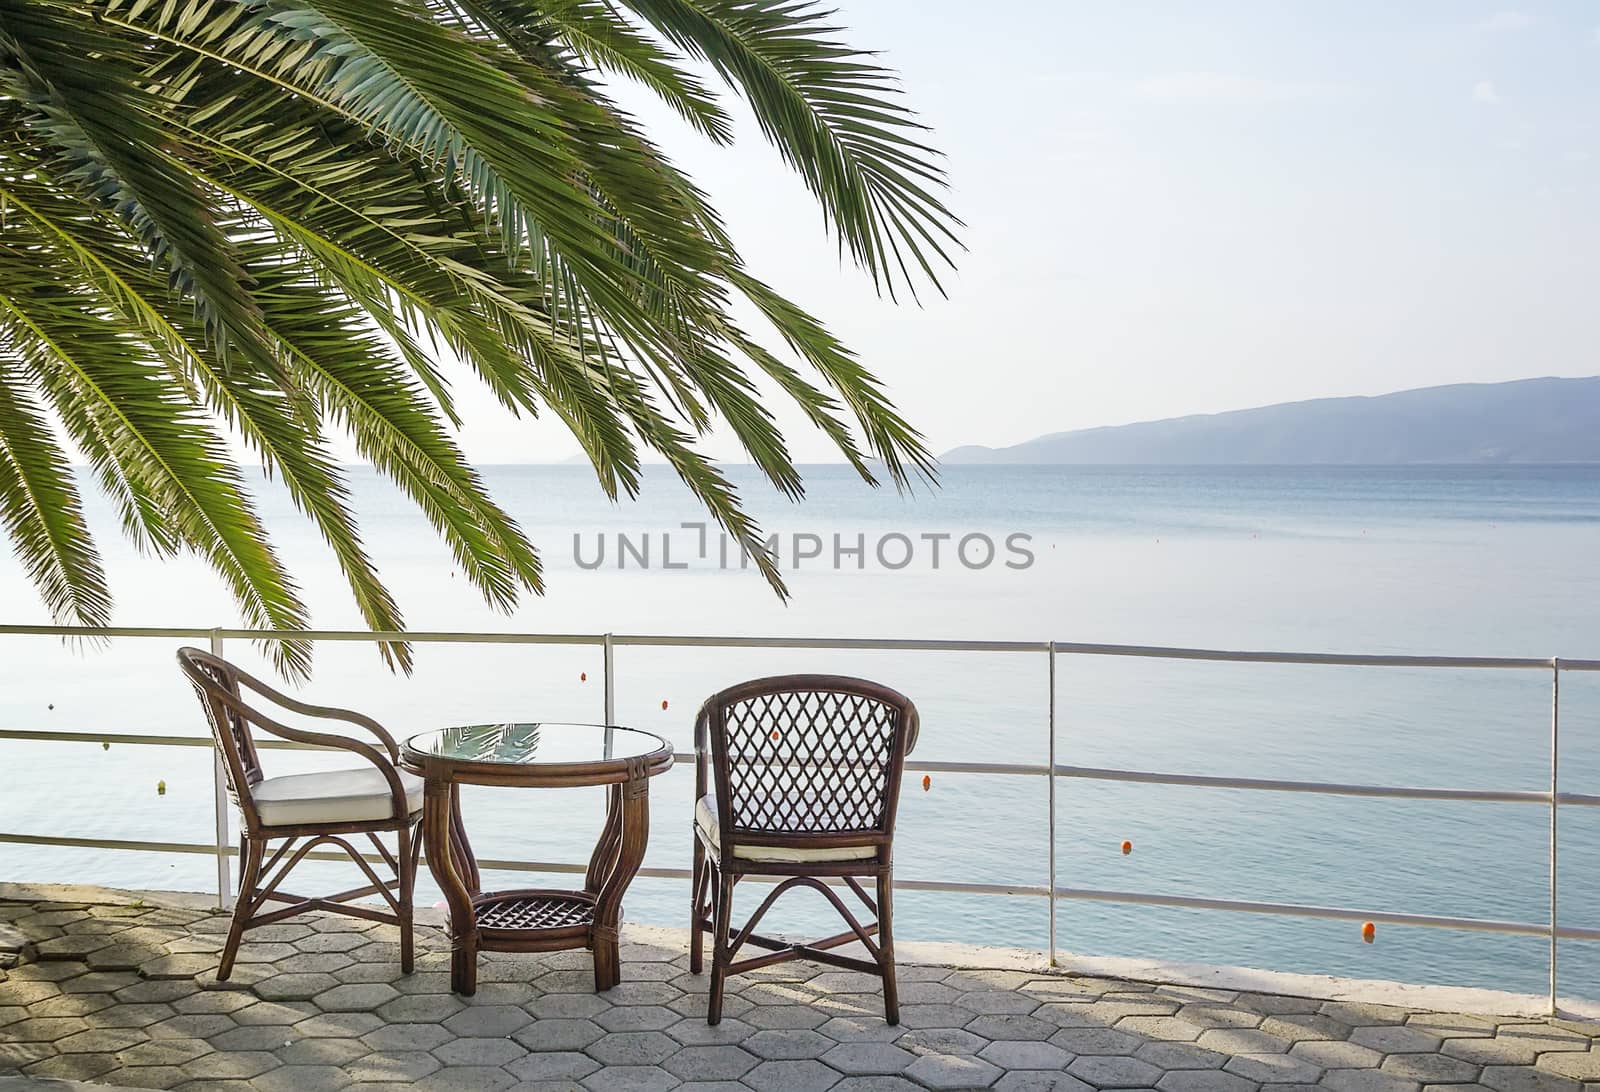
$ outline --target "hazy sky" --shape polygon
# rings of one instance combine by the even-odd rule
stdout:
[[[967,251],[944,299],[926,295],[922,308],[878,302],[865,278],[840,264],[805,193],[747,123],[735,149],[712,149],[655,108],[643,110],[671,154],[711,191],[755,270],[823,317],[858,350],[938,451],[966,442],[1006,444],[1051,431],[1328,395],[1372,393],[1439,383],[1599,372],[1600,311],[1600,3],[1500,6],[1467,2],[1291,4],[1019,1],[984,6],[950,0],[840,0],[852,43],[883,50],[949,159],[953,206],[967,223]],[[512,426],[475,398],[464,443],[478,462],[530,461],[576,451],[554,426]],[[785,414],[797,455],[828,461],[829,447]],[[736,458],[732,445],[713,442],[713,453]]]

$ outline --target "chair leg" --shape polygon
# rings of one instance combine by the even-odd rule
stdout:
[[[396,864],[399,872],[398,913],[400,934],[400,958],[402,974],[409,975],[414,971],[414,892],[416,857],[413,846],[417,833],[411,826],[402,826],[398,833]]]
[[[733,890],[735,879],[731,874],[725,874],[719,869],[714,869],[713,873],[716,889],[713,907],[713,939],[712,966],[707,1019],[708,1025],[717,1025],[721,1020],[726,980],[730,956],[729,949],[729,940]]]
[[[694,837],[692,861],[690,950],[689,971],[694,974],[703,973],[703,918],[705,902],[704,884],[706,877],[706,864],[704,848],[697,833]]]
[[[243,841],[243,854],[240,864],[239,890],[228,934],[223,949],[216,976],[218,981],[226,981],[231,975],[243,934],[251,913],[255,888],[259,878],[266,845],[265,839],[247,837]]]
[[[892,873],[886,869],[877,879],[879,966],[883,981],[886,1021],[890,1026],[899,1024],[899,1010],[892,926]]]

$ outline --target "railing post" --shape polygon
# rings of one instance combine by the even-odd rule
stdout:
[[[613,747],[613,734],[612,729],[615,723],[614,652],[612,634],[608,632],[604,635],[603,654],[603,690],[605,731],[604,736],[604,756],[608,759],[612,757]]]
[[[1049,964],[1054,967],[1057,963],[1057,864],[1056,860],[1057,798],[1056,678],[1057,660],[1055,642],[1051,641],[1048,648],[1048,771],[1047,775],[1048,811],[1048,908]]]
[[[233,901],[229,859],[230,840],[229,829],[230,800],[227,791],[226,773],[220,753],[214,744],[212,748],[213,764],[214,811],[214,824],[218,906],[223,909],[230,909]],[[224,646],[221,630],[214,628],[211,633],[209,650],[213,656],[222,657]]]
[[[1560,745],[1560,658],[1551,657],[1550,773],[1549,852],[1549,1005],[1551,1016],[1558,1013],[1558,940],[1559,862],[1559,767]]]

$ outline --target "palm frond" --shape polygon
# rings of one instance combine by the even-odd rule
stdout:
[[[87,459],[131,539],[157,557],[192,549],[221,575],[249,626],[295,630],[308,620],[298,587],[278,559],[228,444],[242,439],[320,532],[369,627],[400,630],[401,614],[368,553],[330,437],[339,430],[422,511],[488,604],[503,610],[544,586],[538,555],[456,446],[458,384],[481,383],[516,417],[554,414],[581,445],[608,496],[634,496],[642,489],[641,451],[659,452],[781,595],[782,577],[729,479],[699,447],[707,435],[726,428],[780,493],[798,499],[805,487],[758,375],[775,385],[870,483],[876,458],[897,486],[935,469],[920,434],[896,412],[875,376],[814,317],[749,270],[712,203],[611,95],[610,80],[646,87],[713,142],[733,139],[725,102],[694,70],[703,61],[752,107],[763,132],[809,187],[844,249],[888,292],[936,278],[953,253],[957,222],[943,205],[943,170],[885,68],[850,47],[807,0],[0,0],[0,445],[0,516],[53,613],[102,619],[110,605],[55,425]],[[305,645],[278,641],[271,648],[286,674],[309,669]],[[784,354],[735,319],[751,308],[773,326]],[[409,648],[382,649],[396,668],[410,668]]]

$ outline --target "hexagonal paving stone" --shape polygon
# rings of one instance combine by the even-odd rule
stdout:
[[[1382,1063],[1382,1055],[1377,1051],[1353,1042],[1315,1041],[1307,1041],[1294,1044],[1289,1052],[1292,1056],[1329,1070],[1375,1068]]]
[[[985,1015],[976,1017],[966,1025],[966,1029],[985,1038],[996,1040],[1042,1041],[1049,1039],[1061,1030],[1057,1026],[1028,1015],[1009,1014],[1005,1015]]]
[[[679,1013],[667,1007],[655,1005],[635,1005],[610,1008],[594,1017],[595,1022],[608,1031],[629,1031],[662,1030],[675,1024],[682,1018]]]
[[[460,1037],[448,1041],[431,1050],[434,1056],[447,1066],[500,1066],[524,1056],[528,1050],[513,1040],[502,1037]]]
[[[1287,1041],[1320,1040],[1343,1040],[1349,1038],[1352,1027],[1322,1013],[1291,1013],[1267,1016],[1260,1026],[1261,1030]]]
[[[371,1052],[372,1048],[359,1039],[329,1038],[311,1038],[290,1041],[288,1045],[276,1048],[272,1051],[286,1066],[343,1066]]]
[[[709,1025],[701,1018],[691,1018],[680,1020],[663,1031],[674,1039],[686,1045],[710,1045],[739,1044],[756,1034],[756,1029],[740,1020],[726,1018],[716,1025]]]
[[[43,1059],[25,1066],[23,1070],[29,1077],[78,1081],[89,1081],[117,1068],[119,1064],[116,1054],[65,1054]]]
[[[1068,1073],[1098,1088],[1144,1088],[1153,1087],[1163,1074],[1157,1067],[1130,1057],[1102,1055],[1077,1058],[1067,1069]]]
[[[540,1053],[529,1053],[508,1063],[505,1068],[509,1073],[525,1082],[577,1081],[599,1069],[601,1065],[584,1053],[573,1051],[556,1051]]]
[[[452,994],[432,994],[403,995],[379,1008],[378,1015],[387,1022],[400,1023],[441,1022],[465,1008],[464,1003]]]
[[[1566,1077],[1587,1082],[1600,1082],[1600,1053],[1592,1050],[1585,1052],[1552,1052],[1541,1055],[1538,1061],[1539,1068]]]
[[[370,1054],[350,1064],[345,1070],[356,1082],[381,1082],[404,1083],[413,1082],[440,1069],[441,1065],[432,1054],[420,1051],[379,1051]]]
[[[338,984],[312,997],[312,1003],[325,1011],[336,1012],[371,1012],[400,997],[393,987],[383,983],[365,984]]]
[[[54,1041],[54,1047],[61,1053],[116,1053],[134,1046],[145,1040],[146,1036],[140,1029],[96,1028],[69,1035]]]
[[[229,1018],[239,1025],[274,1025],[285,1026],[299,1023],[320,1015],[318,1010],[308,1002],[279,1002],[262,1001],[230,1014]]]
[[[1578,1081],[1536,1068],[1522,1067],[1489,1066],[1483,1069],[1479,1078],[1481,1085],[1499,1092],[1580,1092],[1583,1086]]]
[[[180,1067],[194,1080],[249,1080],[281,1065],[278,1059],[270,1053],[259,1051],[240,1051],[205,1055]]]
[[[1162,1092],[1255,1092],[1253,1083],[1241,1077],[1219,1070],[1175,1070],[1166,1073],[1155,1085]]]
[[[741,1048],[731,1045],[687,1046],[664,1061],[661,1066],[685,1081],[701,1082],[714,1081],[736,1081],[759,1063],[759,1059]]]
[[[677,1087],[681,1083],[678,1078],[659,1066],[620,1066],[597,1071],[582,1081],[582,1086],[598,1092],[660,1092]]]
[[[1196,1041],[1200,1046],[1229,1054],[1286,1052],[1293,1046],[1306,1046],[1310,1043],[1292,1044],[1260,1028],[1227,1027],[1208,1029]]]
[[[1320,1078],[1323,1071],[1321,1067],[1308,1060],[1289,1054],[1241,1054],[1232,1056],[1223,1067],[1228,1071],[1237,1074],[1248,1080],[1267,1085],[1280,1084],[1313,1084]]]
[[[1424,1083],[1462,1083],[1476,1080],[1480,1067],[1439,1054],[1423,1053],[1401,1053],[1387,1057],[1380,1068],[1383,1072]]]
[[[817,1031],[809,1029],[785,1029],[781,1030],[763,1030],[749,1037],[742,1045],[759,1058],[767,1060],[790,1060],[819,1058],[836,1045],[834,1041]]]
[[[1052,1044],[1075,1055],[1131,1055],[1143,1045],[1144,1041],[1138,1036],[1104,1027],[1087,1027],[1083,1028],[1066,1028],[1055,1031],[1049,1038]]]
[[[600,996],[592,993],[567,993],[547,994],[536,997],[525,1006],[530,1013],[538,1018],[564,1018],[587,1019],[610,1010],[610,1006]]]
[[[213,1047],[204,1039],[168,1039],[142,1042],[120,1053],[123,1065],[142,1067],[177,1067],[213,1051]]]
[[[64,993],[35,1002],[21,1011],[30,1017],[82,1017],[117,1004],[117,1000],[110,993]],[[173,1010],[160,1006],[167,1016],[173,1015]],[[93,1023],[101,1023],[100,1019]]]
[[[208,1041],[216,1051],[270,1051],[289,1045],[291,1033],[277,1026],[234,1027],[228,1031],[208,1037]]]
[[[904,1076],[932,1089],[955,1089],[984,1088],[993,1084],[1001,1075],[1001,1069],[975,1056],[962,1054],[927,1054],[919,1057],[903,1072]]]
[[[607,1033],[584,1048],[587,1054],[608,1066],[656,1066],[683,1047],[675,1041],[659,1031]]]
[[[117,943],[91,952],[84,958],[84,962],[94,971],[129,971],[136,970],[144,963],[160,958],[164,953],[158,948]]]
[[[1419,1027],[1396,1024],[1384,1024],[1373,1026],[1363,1026],[1354,1028],[1349,1038],[1351,1042],[1388,1054],[1399,1053],[1434,1053],[1441,1049],[1444,1040]]]
[[[1410,1013],[1404,1021],[1407,1026],[1416,1027],[1445,1039],[1464,1037],[1493,1037],[1497,1027],[1492,1020],[1477,1016],[1430,1013]]]
[[[847,1075],[895,1074],[905,1070],[918,1056],[891,1044],[879,1042],[858,1042],[841,1044],[826,1052],[820,1060]]]
[[[831,1016],[828,1012],[814,1005],[790,1004],[785,1005],[757,1002],[740,1017],[753,1026],[765,1029],[784,1030],[813,1029],[826,1022]]]
[[[380,1017],[368,1012],[324,1012],[311,1016],[296,1023],[293,1027],[294,1034],[299,1037],[356,1038],[377,1030],[384,1025]]]
[[[1135,1057],[1167,1070],[1212,1069],[1222,1068],[1230,1059],[1228,1055],[1200,1047],[1194,1043],[1153,1041],[1146,1043],[1135,1052]]]
[[[255,985],[255,993],[263,999],[277,1001],[299,1000],[308,1001],[341,985],[331,975],[320,973],[290,973],[286,974],[271,974]]]
[[[607,1033],[596,1024],[588,1020],[556,1018],[538,1020],[516,1032],[513,1038],[531,1051],[581,1051],[600,1039]]]
[[[442,1025],[431,1023],[404,1023],[400,1024],[386,1024],[359,1037],[359,1041],[372,1050],[431,1050],[453,1037]]]
[[[938,1028],[908,1030],[895,1041],[898,1047],[916,1054],[976,1054],[988,1045],[990,1041],[963,1029]]]
[[[1019,1069],[1025,1070],[1038,1069],[1063,1070],[1074,1060],[1071,1053],[1049,1043],[1033,1041],[996,1041],[979,1051],[980,1057],[1006,1070]]]
[[[760,1092],[824,1092],[839,1082],[841,1074],[813,1059],[763,1061],[743,1076],[744,1083]]]
[[[340,1067],[327,1065],[285,1065],[254,1078],[253,1085],[262,1092],[335,1092],[351,1083],[351,1077]]]
[[[144,963],[139,967],[142,977],[154,980],[182,980],[195,978],[209,971],[214,971],[218,964],[217,956],[205,954],[168,954]]]
[[[520,1007],[508,1005],[477,1005],[466,1009],[444,1020],[443,1024],[446,1029],[459,1036],[484,1037],[506,1037],[531,1023],[533,1018]]]
[[[1136,1016],[1125,1017],[1117,1022],[1116,1028],[1121,1031],[1148,1039],[1167,1041],[1193,1042],[1198,1039],[1203,1029],[1177,1016]],[[1052,1009],[1052,1014],[1058,1010]]]
[[[1419,1092],[1421,1086],[1419,1082],[1375,1069],[1330,1069],[1323,1076],[1321,1086],[1340,1092]]]
[[[996,1092],[1090,1092],[1091,1086],[1065,1073],[1053,1073],[1041,1071],[1015,1071],[1004,1075],[992,1086]]]
[[[970,1011],[950,1004],[915,1004],[901,1006],[901,1026],[912,1029],[929,1028],[962,1028],[977,1016]]]
[[[52,1017],[28,1018],[11,1024],[6,1031],[6,1039],[15,1042],[37,1042],[52,1043],[71,1035],[90,1030],[90,1025],[86,1019],[75,1017]]]

